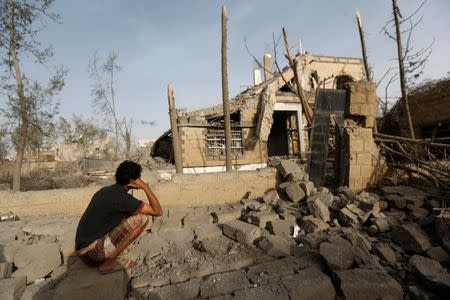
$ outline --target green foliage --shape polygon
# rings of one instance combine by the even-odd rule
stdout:
[[[2,142],[13,146],[18,149],[20,130],[22,126],[26,126],[27,138],[27,143],[24,148],[35,149],[49,144],[55,128],[54,119],[58,112],[59,103],[54,98],[63,88],[68,70],[63,66],[56,67],[45,85],[22,74],[20,75],[23,82],[23,95],[22,100],[19,91],[19,82],[10,50],[12,45],[14,46],[18,65],[21,66],[23,58],[31,56],[38,64],[45,64],[53,54],[51,47],[42,47],[40,42],[36,40],[37,33],[44,28],[47,20],[58,22],[60,16],[49,11],[54,0],[0,0],[0,54],[3,63],[0,67],[1,72],[0,83],[0,97],[5,98],[4,104],[0,108],[0,121],[3,129],[6,133]]]
[[[66,143],[71,143],[90,144],[98,140],[106,138],[107,134],[107,129],[99,127],[92,119],[84,119],[82,115],[78,115],[74,114],[70,120],[65,119],[64,117],[60,117],[59,121],[57,125],[57,136],[62,139]]]

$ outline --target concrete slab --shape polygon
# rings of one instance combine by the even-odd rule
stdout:
[[[269,285],[258,286],[242,290],[235,291],[234,296],[234,300],[248,300],[252,299],[265,300],[290,300],[289,295],[286,289],[280,284],[273,283]]]
[[[301,271],[297,274],[290,275],[282,277],[282,283],[286,288],[288,292],[291,299],[313,300],[317,299],[326,300],[331,300],[335,299],[335,291],[330,279],[330,278],[316,268],[312,267]]]
[[[240,290],[248,288],[251,286],[247,278],[244,270],[237,271],[229,272],[226,273],[216,274],[209,276],[201,283],[200,290],[200,294],[202,298],[212,297],[221,295],[225,295],[237,290]]]

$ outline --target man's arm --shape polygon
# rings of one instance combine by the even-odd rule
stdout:
[[[147,215],[158,216],[162,216],[163,212],[161,207],[157,198],[152,191],[147,183],[146,183],[139,178],[135,180],[130,180],[131,185],[136,188],[144,190],[145,193],[149,202],[149,204],[145,203],[143,207],[141,208],[140,213],[146,214]]]

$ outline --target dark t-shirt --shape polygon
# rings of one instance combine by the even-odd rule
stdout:
[[[122,186],[118,184],[113,185],[102,188],[94,194],[86,210],[82,216],[79,222],[76,235],[75,244],[76,250],[80,250],[89,245],[97,239],[105,235],[120,224],[123,219],[131,215],[139,210],[143,202],[130,195]]]

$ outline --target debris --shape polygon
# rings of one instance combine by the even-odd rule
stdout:
[[[329,222],[330,220],[330,213],[327,205],[322,202],[322,200],[316,197],[313,198],[309,197],[307,201],[309,209],[310,209],[311,213],[314,217],[319,218],[323,221],[325,222]]]
[[[388,262],[392,264],[396,263],[397,259],[395,254],[391,247],[388,244],[384,243],[380,243],[375,246],[375,252],[379,257]]]
[[[19,217],[13,213],[11,212],[7,212],[9,213],[1,214],[0,217],[0,222],[9,221],[15,221],[19,220]]]
[[[312,216],[307,216],[303,218],[302,223],[303,221],[302,226],[303,230],[307,233],[313,233],[323,231],[328,229],[329,225],[324,222],[320,219]]]
[[[450,274],[437,262],[431,259],[418,255],[413,255],[409,261],[411,268],[420,275],[422,280],[428,286],[430,290],[434,291],[438,294],[445,297],[450,293]]]
[[[295,247],[295,242],[291,239],[290,241],[287,237],[272,235],[270,235],[263,238],[258,242],[258,246],[262,251],[268,255],[275,257],[282,257],[289,256],[291,252],[291,247]]]
[[[302,188],[295,182],[291,182],[286,186],[285,191],[291,201],[296,203],[302,201],[304,198],[305,200],[306,195]]]
[[[307,176],[304,170],[298,164],[293,161],[289,160],[284,160],[279,164],[278,169],[280,173],[283,178],[289,178],[295,181],[301,181]]]
[[[386,272],[375,270],[367,270],[358,268],[356,269],[341,271],[336,271],[336,278],[345,299],[353,300],[362,299],[381,299],[385,298],[392,299],[397,299],[399,300],[403,299],[401,286],[390,276]]]
[[[397,243],[406,251],[411,251],[415,253],[420,253],[426,251],[432,247],[427,235],[417,224],[413,223],[407,223],[397,227],[393,229],[391,236],[393,241]]]
[[[325,260],[330,268],[334,270],[347,270],[351,268],[354,262],[354,253],[351,245],[347,240],[337,237],[331,242],[327,242],[320,244],[320,248],[319,252]]]
[[[436,247],[431,248],[425,253],[432,259],[440,263],[450,262],[450,257],[447,253],[442,247],[438,246]]]
[[[253,244],[254,241],[261,236],[261,230],[259,227],[243,222],[239,220],[233,220],[227,222],[223,224],[223,234],[228,237],[245,244],[249,245]]]

